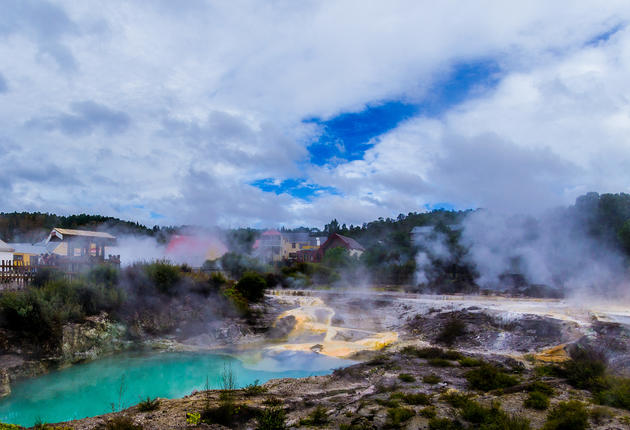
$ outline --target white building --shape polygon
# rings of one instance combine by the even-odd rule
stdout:
[[[14,249],[4,242],[5,241],[0,240],[0,262],[4,261],[8,262],[12,262],[13,260],[13,255]]]

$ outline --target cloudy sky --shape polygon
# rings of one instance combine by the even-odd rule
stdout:
[[[322,1],[53,1],[3,0],[0,22],[0,211],[40,210],[65,214],[85,212],[136,220],[150,225],[189,223],[226,226],[321,225],[334,217],[349,224],[426,209],[486,207],[509,211],[534,211],[569,202],[586,191],[630,192],[630,1],[605,1]]]

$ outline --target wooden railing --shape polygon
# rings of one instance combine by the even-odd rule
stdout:
[[[2,260],[0,263],[0,286],[5,288],[16,287],[18,288],[27,284],[34,276],[37,270],[36,266],[26,265],[22,262],[18,261],[10,261]]]
[[[74,257],[68,257],[55,255],[40,258],[40,263],[29,265],[21,261],[0,261],[0,289],[11,289],[20,288],[28,284],[36,275],[39,271],[46,270],[55,270],[62,273],[66,279],[71,280],[83,273],[97,266],[106,265],[120,266],[120,256],[110,256],[106,259],[92,256]]]

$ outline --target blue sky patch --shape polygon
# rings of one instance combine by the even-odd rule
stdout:
[[[607,42],[612,36],[624,28],[626,26],[621,24],[617,24],[608,30],[596,35],[585,43],[585,46],[595,46],[603,42]]]
[[[315,184],[309,183],[304,179],[299,178],[297,179],[275,180],[272,178],[265,178],[251,182],[250,185],[254,186],[266,192],[273,192],[276,194],[286,193],[294,197],[309,201],[313,198],[322,193],[331,194],[340,194],[339,191],[332,187],[325,187]]]
[[[443,114],[446,110],[487,89],[497,85],[500,75],[500,68],[497,62],[492,60],[481,60],[477,61],[461,63],[454,65],[444,79],[438,80],[428,92],[427,96],[422,100],[412,103],[400,101],[390,101],[368,105],[363,111],[356,113],[344,113],[327,120],[312,118],[304,120],[305,123],[314,123],[322,128],[322,133],[317,140],[309,146],[310,163],[320,166],[329,164],[335,165],[363,158],[365,152],[375,144],[373,139],[393,129],[403,121],[417,115],[435,117]]]
[[[455,210],[455,206],[453,204],[446,202],[437,202],[439,203],[430,204],[428,203],[424,205],[424,206],[427,211],[442,210],[451,211]]]

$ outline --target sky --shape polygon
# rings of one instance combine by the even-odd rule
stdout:
[[[54,1],[4,0],[0,20],[0,211],[34,211],[102,214],[154,225],[195,224],[209,226],[320,226],[334,218],[348,224],[443,207],[461,209],[482,207],[509,212],[534,212],[569,203],[584,192],[630,192],[630,2],[626,1],[393,1],[245,1]]]

